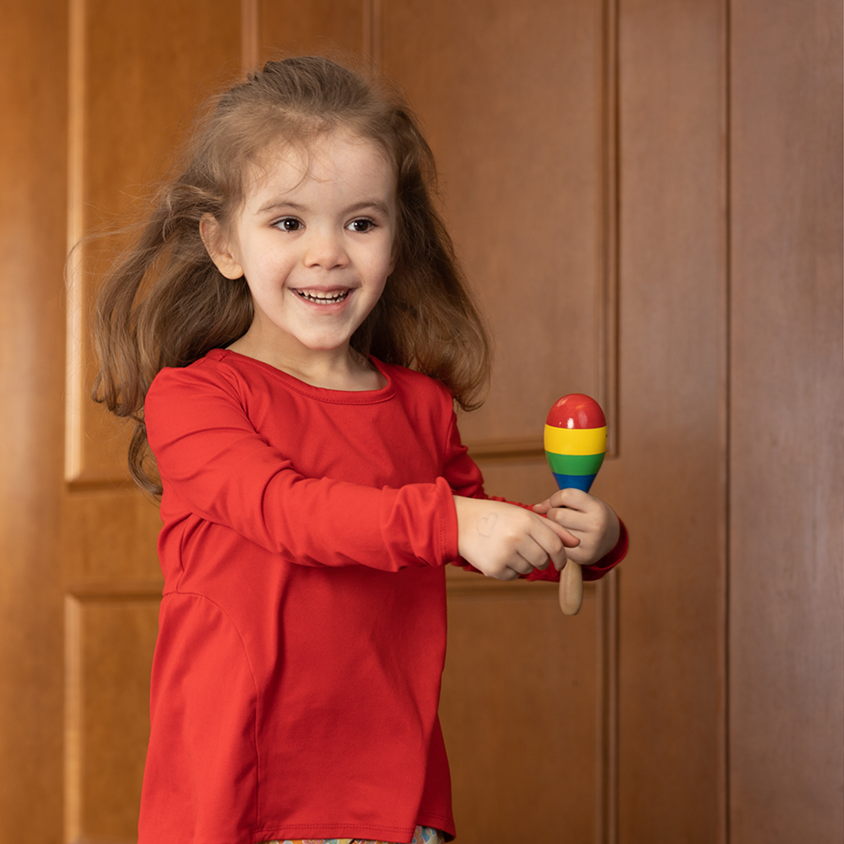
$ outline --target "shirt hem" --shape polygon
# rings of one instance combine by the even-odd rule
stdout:
[[[374,841],[393,841],[397,844],[411,844],[417,825],[432,826],[437,825],[420,821],[411,827],[393,827],[366,825],[352,822],[348,823],[315,824],[273,827],[255,831],[235,842],[225,841],[194,842],[194,844],[260,844],[266,841],[283,841],[287,839],[299,840],[306,839],[326,839],[347,838]],[[448,831],[442,830],[448,835]]]

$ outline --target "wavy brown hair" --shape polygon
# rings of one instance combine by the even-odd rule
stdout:
[[[224,231],[245,197],[244,176],[269,146],[284,143],[307,144],[309,139],[342,127],[380,145],[397,174],[396,263],[379,302],[353,336],[350,345],[360,353],[419,370],[445,383],[460,406],[468,410],[480,405],[490,369],[489,341],[482,320],[471,299],[450,238],[436,208],[436,171],[432,153],[407,105],[399,94],[384,83],[321,57],[300,57],[271,62],[209,103],[176,167],[157,192],[136,241],[108,273],[95,305],[93,338],[100,365],[91,396],[118,416],[131,419],[135,426],[129,450],[131,476],[144,489],[158,495],[161,488],[149,452],[143,413],[144,398],[154,377],[163,367],[185,367],[215,348],[228,346],[248,330],[254,315],[247,281],[226,279],[214,265],[200,237],[200,220],[210,213]]]

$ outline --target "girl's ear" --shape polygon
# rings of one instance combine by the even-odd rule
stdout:
[[[211,214],[204,214],[200,221],[200,236],[209,255],[215,265],[224,277],[234,280],[244,276],[244,272],[232,250],[230,243],[224,235],[218,222]]]

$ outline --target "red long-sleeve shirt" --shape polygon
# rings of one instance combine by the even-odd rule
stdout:
[[[145,421],[163,484],[159,554],[165,581],[152,679],[151,734],[142,795],[139,844],[247,844],[270,839],[352,837],[409,842],[417,823],[454,835],[447,761],[437,715],[446,626],[444,564],[458,562],[457,525],[452,495],[483,496],[482,476],[460,443],[449,394],[440,384],[416,372],[375,362],[388,384],[377,391],[345,392],[315,388],[263,363],[229,351],[216,350],[188,368],[162,370],[146,396]],[[584,576],[594,580],[624,555],[621,546]]]

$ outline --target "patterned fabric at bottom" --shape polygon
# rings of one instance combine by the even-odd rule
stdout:
[[[391,842],[365,840],[360,839],[337,838],[333,839],[287,839],[265,842],[263,844],[391,844]],[[417,826],[413,836],[412,844],[444,844],[445,840],[442,834],[434,828]]]

